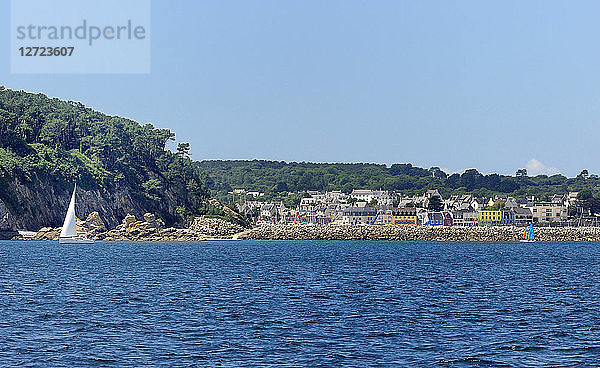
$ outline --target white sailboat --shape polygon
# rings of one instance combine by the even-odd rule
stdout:
[[[65,218],[59,239],[59,244],[93,244],[94,240],[86,235],[84,234],[77,234],[76,222],[75,209],[75,200],[76,184],[75,186],[68,209]]]

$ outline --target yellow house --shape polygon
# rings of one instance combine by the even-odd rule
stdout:
[[[408,207],[406,208],[395,208],[378,214],[376,219],[374,223],[377,225],[417,225],[417,220],[416,209]]]
[[[405,208],[399,208],[392,211],[392,223],[395,225],[417,225],[417,218],[416,209],[413,207],[407,207]]]
[[[393,224],[392,219],[392,214],[387,212],[385,213],[379,213],[376,218],[374,222],[375,225],[389,225]]]
[[[480,224],[485,223],[500,223],[501,219],[501,211],[499,210],[481,210],[478,214],[478,219]]]

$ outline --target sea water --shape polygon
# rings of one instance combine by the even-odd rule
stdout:
[[[60,245],[56,242],[0,241],[0,366],[224,366],[357,366],[579,366],[600,365],[600,243],[420,242],[331,241],[116,242],[98,242],[92,245]]]

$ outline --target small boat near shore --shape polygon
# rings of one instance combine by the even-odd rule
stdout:
[[[75,185],[70,202],[61,231],[59,238],[59,244],[93,244],[94,240],[86,233],[78,233],[77,231],[75,211],[75,201],[76,185]]]
[[[534,238],[533,237],[533,224],[530,224],[530,225],[529,229],[526,229],[523,235],[523,239],[520,240],[520,242],[527,242],[525,243],[535,242]]]

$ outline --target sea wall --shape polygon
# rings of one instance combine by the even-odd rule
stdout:
[[[521,227],[501,226],[478,227],[410,226],[405,225],[397,226],[384,225],[380,226],[366,225],[263,225],[238,235],[237,239],[262,240],[409,240],[432,241],[514,241],[522,239],[525,228]],[[534,228],[534,234],[535,240],[546,241],[600,241],[600,227],[556,228],[546,227],[542,228]]]
[[[86,220],[78,223],[78,227],[85,230],[97,240],[120,241],[194,241],[216,239],[265,240],[399,240],[408,241],[412,240],[425,241],[516,241],[522,239],[525,228],[504,226],[470,227],[392,226],[352,225],[264,225],[247,230],[242,227],[220,219],[197,217],[188,228],[165,227],[163,222],[154,215],[147,213],[139,219],[129,213],[119,225],[108,231],[97,213],[92,213]],[[556,228],[543,227],[534,229],[535,240],[542,241],[600,241],[600,227]],[[44,227],[27,240],[57,240],[60,233],[60,227]],[[11,232],[4,234],[0,232],[0,239],[24,239],[19,234]]]

